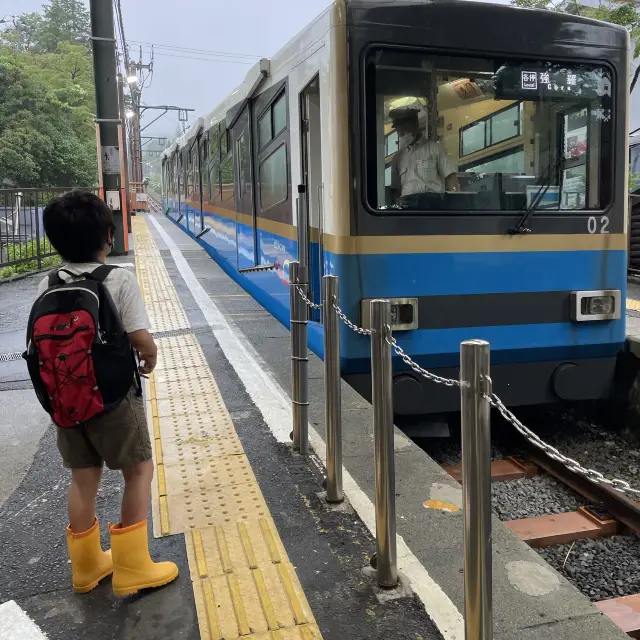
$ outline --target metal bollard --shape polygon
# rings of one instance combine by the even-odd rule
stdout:
[[[342,454],[341,388],[340,363],[340,320],[333,306],[338,299],[338,276],[327,275],[323,277],[323,307],[324,353],[325,402],[325,413],[327,456],[327,502],[337,503],[343,501]]]
[[[490,421],[490,406],[483,393],[490,393],[490,344],[482,340],[470,340],[461,343],[460,362],[462,441],[462,477],[464,520],[464,568],[465,640],[493,640],[492,594],[491,457]]]
[[[392,390],[392,353],[391,346],[387,340],[391,323],[391,308],[389,300],[372,300],[370,304],[371,335],[372,397],[374,427],[376,514],[376,564],[378,585],[382,587],[395,587],[398,581],[397,572],[396,519],[395,500],[395,471]]]
[[[297,290],[296,285],[298,285],[306,295],[308,289],[305,278],[300,277],[306,270],[301,268],[298,262],[291,262],[290,267],[290,322],[291,344],[292,378],[293,448],[304,455],[308,454],[308,357],[307,334],[307,309]]]

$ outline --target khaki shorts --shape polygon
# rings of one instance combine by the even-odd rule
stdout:
[[[111,411],[97,416],[80,425],[70,428],[57,428],[57,445],[63,459],[64,467],[73,468],[102,467],[104,462],[111,469],[118,470],[132,467],[141,462],[152,458],[152,452],[149,433],[145,416],[143,398],[132,389],[119,405]]]

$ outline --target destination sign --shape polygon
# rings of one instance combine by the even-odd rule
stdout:
[[[610,73],[602,67],[595,68],[584,65],[574,65],[570,67],[562,64],[543,63],[542,65],[506,64],[500,67],[494,77],[496,99],[525,99],[534,100],[542,98],[564,99],[591,99],[611,97],[612,93],[612,85]]]

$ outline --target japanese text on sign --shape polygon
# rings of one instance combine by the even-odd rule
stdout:
[[[537,72],[533,71],[522,71],[521,76],[521,85],[522,89],[536,90],[539,86],[545,86],[549,90],[560,90],[563,86],[570,87],[577,87],[577,74],[569,71],[566,74],[565,82],[563,83],[556,73],[552,82],[550,71]]]

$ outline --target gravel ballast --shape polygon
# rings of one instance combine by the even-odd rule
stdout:
[[[586,500],[547,475],[538,475],[531,478],[497,483],[492,483],[492,508],[501,520],[506,521],[567,512],[572,511],[585,504]]]
[[[578,541],[573,545],[562,545],[538,550],[541,556],[593,601],[597,601],[640,593],[640,535],[634,534],[629,536],[617,536],[595,540],[586,540]]]

